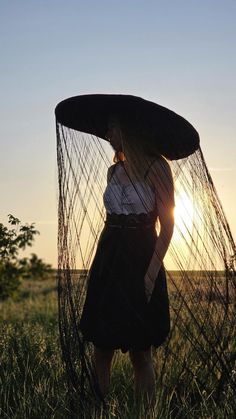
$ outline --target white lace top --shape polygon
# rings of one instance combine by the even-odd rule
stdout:
[[[115,181],[114,177],[112,177],[105,190],[103,195],[104,205],[106,209],[107,213],[124,214],[126,215],[132,213],[134,214],[147,213],[155,210],[155,194],[154,190],[150,187],[146,181],[132,182],[125,184]]]

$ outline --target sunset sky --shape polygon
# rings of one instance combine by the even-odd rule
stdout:
[[[236,34],[236,0],[208,0],[150,1],[146,0],[94,1],[28,0],[2,1],[0,3],[0,40],[1,44],[0,85],[0,110],[1,114],[0,135],[1,148],[0,181],[0,210],[1,222],[7,222],[7,214],[11,213],[24,222],[34,222],[41,233],[32,249],[42,259],[56,267],[57,251],[57,174],[54,108],[58,102],[67,97],[89,93],[120,93],[137,95],[156,102],[173,110],[188,119],[199,132],[203,152],[235,239],[236,235],[236,56],[235,52]]]

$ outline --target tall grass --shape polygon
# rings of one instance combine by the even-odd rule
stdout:
[[[152,412],[145,412],[145,407],[135,405],[133,394],[133,375],[128,356],[118,352],[114,360],[111,381],[111,387],[106,410],[101,406],[91,405],[84,415],[76,407],[76,403],[71,403],[72,395],[68,393],[66,378],[61,360],[57,321],[57,297],[55,283],[55,279],[51,278],[46,281],[24,282],[21,294],[17,300],[1,303],[0,322],[0,418],[20,418],[44,419],[53,418],[109,418],[138,418],[162,419],[169,418],[198,418],[216,419],[235,418],[236,407],[235,396],[230,386],[225,389],[222,397],[217,400],[213,395],[199,388],[193,376],[190,387],[184,386],[185,374],[179,367],[177,360],[169,357],[164,376],[162,372],[162,364],[166,349],[165,345],[154,353],[154,357],[157,376],[157,398],[156,405]],[[180,357],[187,357],[189,349],[187,342],[184,346],[179,343],[179,336],[173,334],[171,343],[172,347],[176,347]]]

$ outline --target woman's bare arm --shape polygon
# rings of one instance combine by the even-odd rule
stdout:
[[[155,188],[156,200],[157,209],[160,223],[160,233],[157,239],[156,246],[144,279],[145,283],[145,290],[147,299],[149,302],[155,285],[155,281],[170,243],[172,237],[174,226],[174,190],[172,174],[169,164],[164,158],[161,158],[156,161],[150,169],[149,178],[152,184]]]
[[[114,164],[110,166],[107,171],[107,183],[109,183],[114,169],[115,164]]]

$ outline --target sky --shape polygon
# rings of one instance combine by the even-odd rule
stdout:
[[[9,212],[26,223],[34,222],[40,234],[30,252],[34,252],[56,268],[57,260],[57,204],[58,198],[55,125],[54,110],[56,104],[67,97],[89,93],[121,93],[141,96],[174,110],[191,122],[200,134],[201,147],[233,234],[236,240],[236,78],[236,56],[235,52],[236,30],[236,0],[188,0],[168,1],[129,0],[111,1],[11,0],[0,0],[0,112],[1,116],[0,133],[0,221],[6,223]]]

